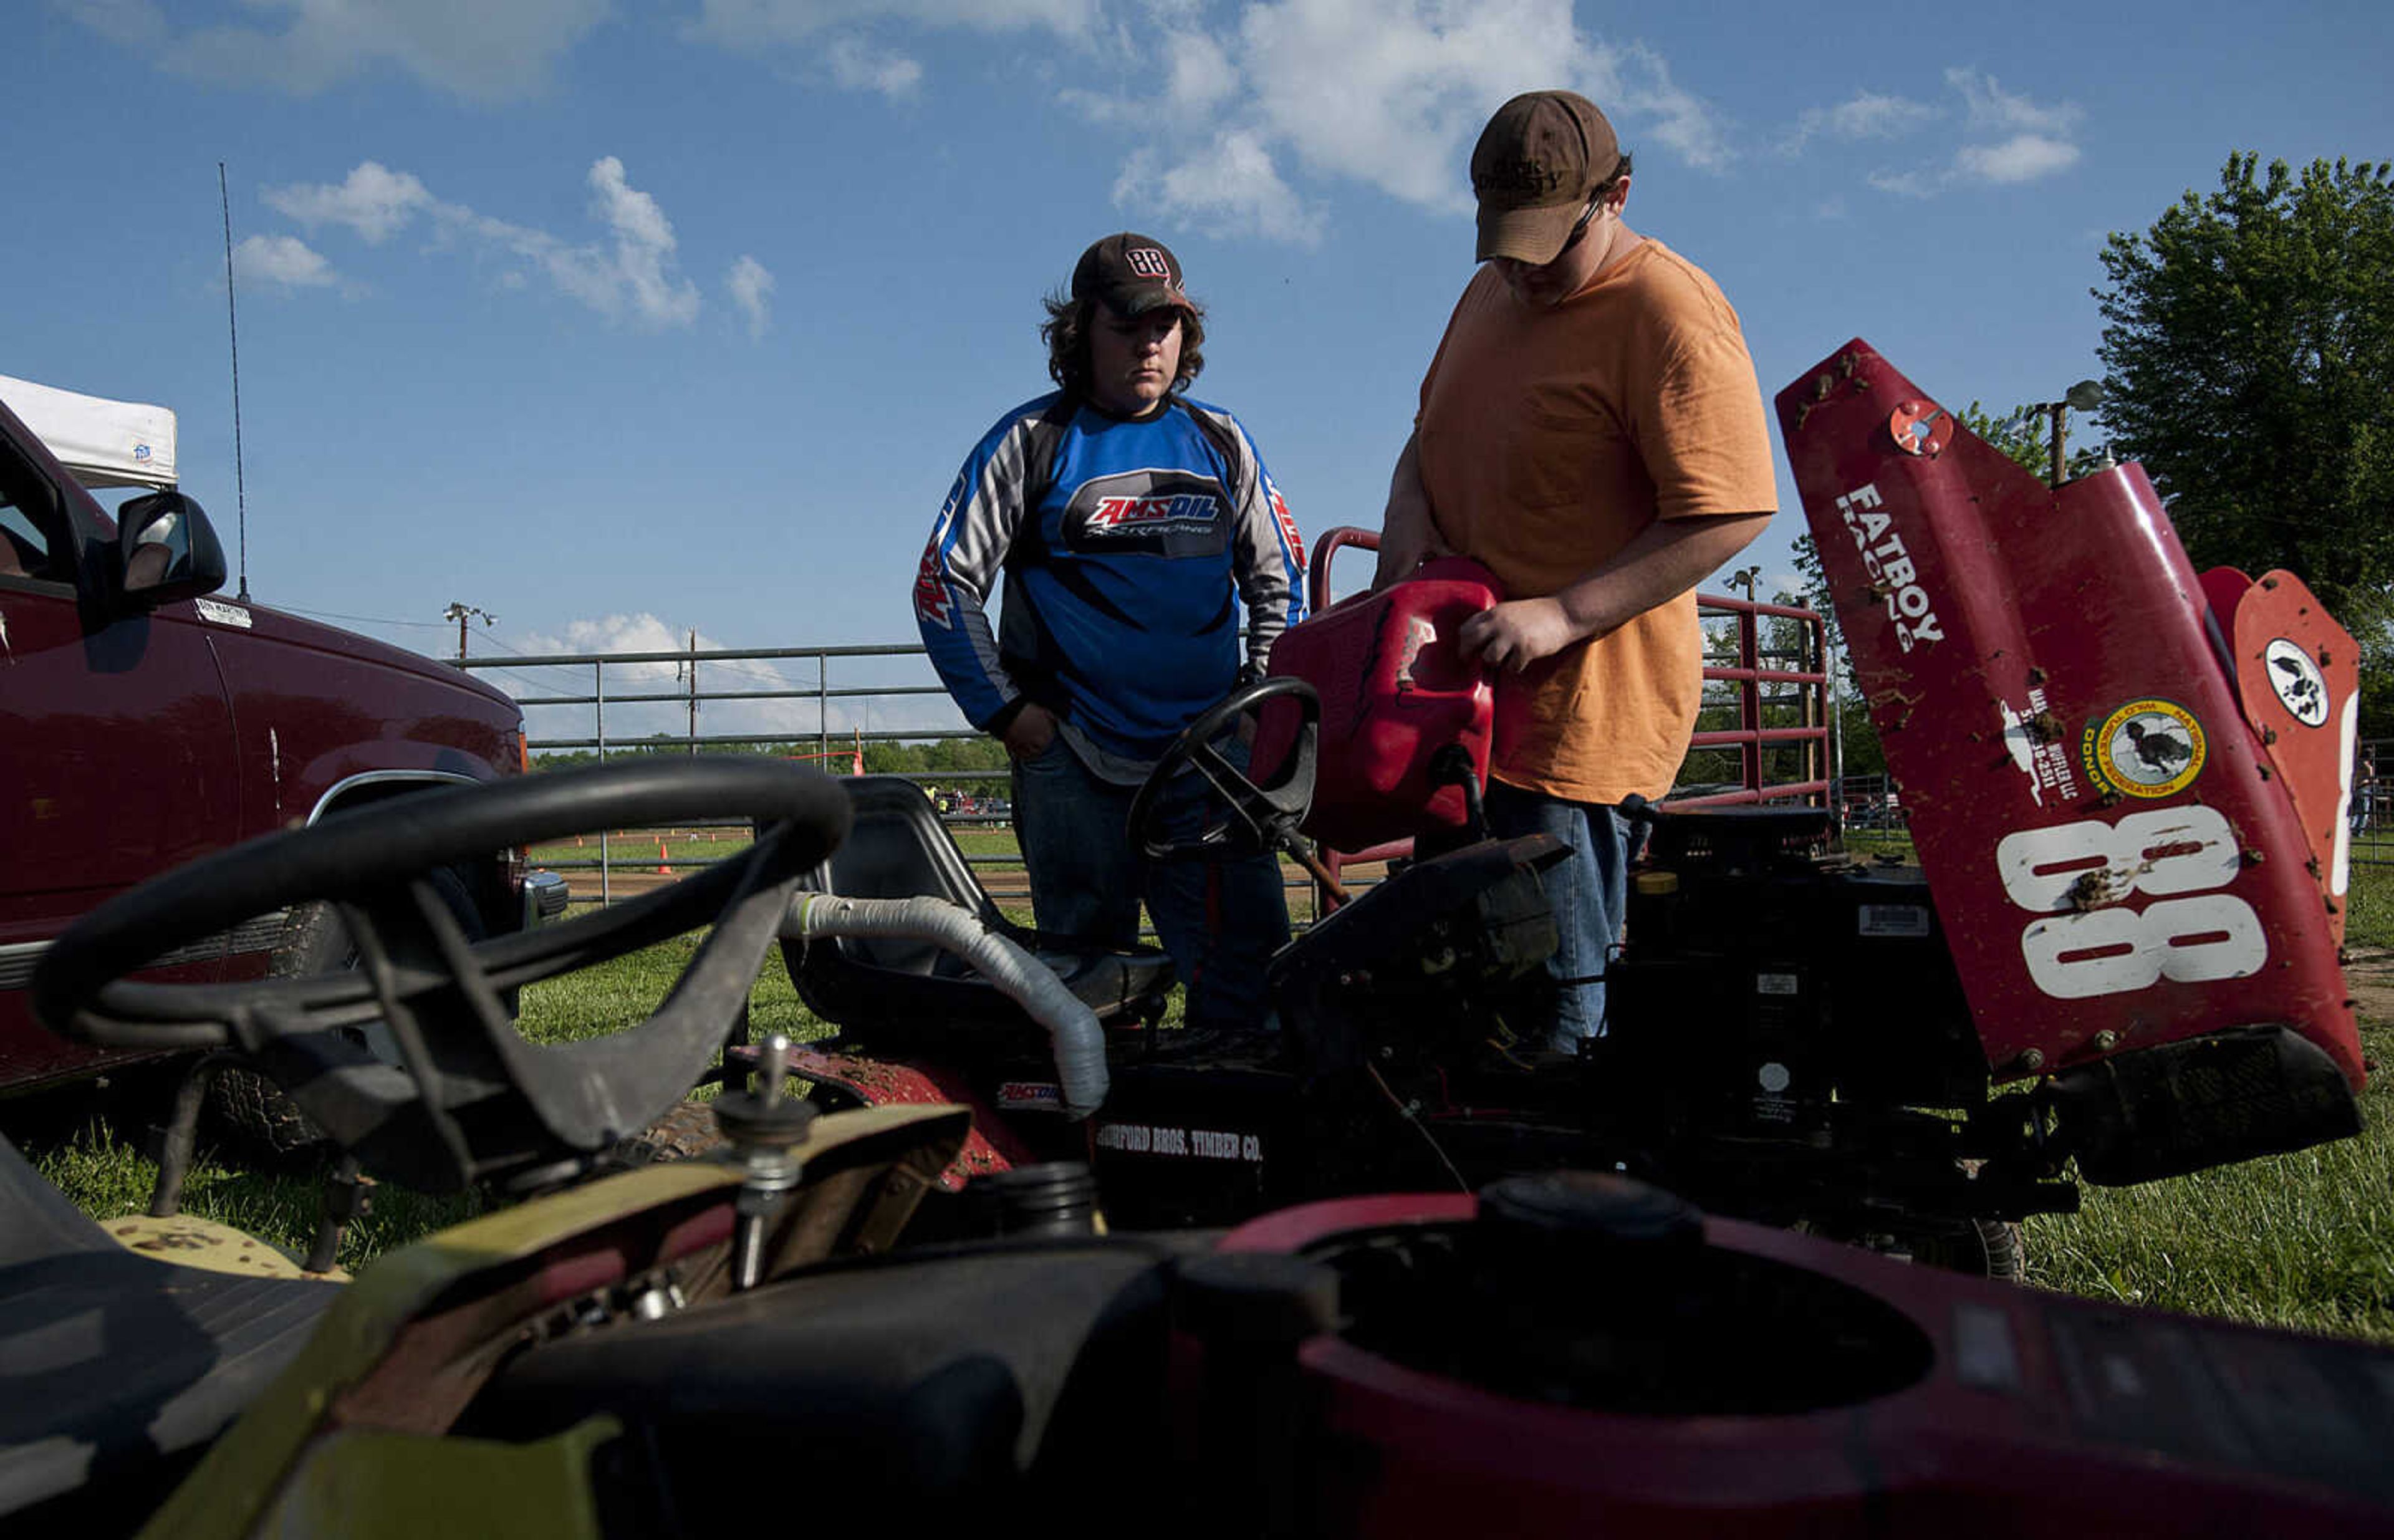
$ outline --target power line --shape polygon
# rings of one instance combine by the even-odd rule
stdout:
[[[309,618],[337,620],[357,624],[447,630],[446,623],[419,622],[307,610],[296,606],[278,603],[273,608]]]

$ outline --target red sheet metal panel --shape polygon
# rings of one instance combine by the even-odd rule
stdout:
[[[2165,1315],[1907,1265],[1811,1237],[1716,1218],[1705,1220],[1702,1246],[1612,1238],[1617,1275],[1683,1267],[1672,1318],[1645,1323],[1657,1335],[1753,1309],[1752,1296],[1714,1293],[1702,1262],[1847,1300],[1865,1296],[1910,1327],[1926,1349],[1914,1376],[1835,1404],[1828,1380],[1820,1402],[1756,1412],[1677,1413],[1506,1392],[1485,1383],[1446,1294],[1387,1263],[1373,1273],[1379,1332],[1321,1331],[1294,1345],[1286,1375],[1255,1371],[1258,1349],[1226,1353],[1185,1328],[1172,1339],[1170,1399],[1183,1447],[1204,1450],[1200,1406],[1219,1425],[1250,1407],[1269,1408],[1279,1438],[1346,1456],[1298,1465],[1309,1533],[1382,1535],[1471,1533],[1698,1537],[1886,1533],[1973,1540],[2030,1534],[2343,1536],[2387,1533],[2382,1421],[2394,1355],[2372,1347]],[[1407,1229],[1442,1235],[1454,1254],[1480,1257],[1472,1297],[1520,1298],[1529,1323],[1551,1253],[1525,1247],[1509,1277],[1496,1242],[1472,1239],[1475,1198],[1443,1194],[1321,1204],[1268,1216],[1230,1231],[1218,1250],[1320,1257],[1367,1237],[1392,1256]],[[1553,1381],[1603,1368],[1625,1385],[1638,1356],[1613,1341],[1638,1323],[1593,1321]],[[1447,1322],[1438,1351],[1423,1350],[1440,1328],[1426,1323],[1390,1348],[1386,1296],[1412,1294],[1420,1322]],[[1772,1365],[1759,1354],[1706,1366],[1719,1387],[1763,1381]]]
[[[2225,650],[2206,625],[2208,599],[2140,467],[2114,467],[2054,490],[1959,426],[1942,407],[1858,338],[1779,394],[1777,407],[1793,469],[1863,691],[1910,810],[1913,833],[1993,1071],[2011,1077],[2243,1025],[2283,1022],[2322,1047],[2357,1086],[2361,1077],[2358,1037],[2303,825],[2262,737],[2247,721]]]
[[[971,1178],[1007,1170],[1035,1159],[1012,1136],[990,1108],[958,1074],[913,1063],[824,1053],[803,1047],[791,1055],[787,1065],[793,1074],[838,1086],[868,1105],[959,1105],[970,1110],[972,1125],[960,1152],[940,1174],[940,1186],[948,1192],[961,1191]]]
[[[2360,681],[2357,645],[2298,578],[2282,570],[2266,574],[2239,596],[2230,620],[2241,699],[2290,796],[2308,846],[2308,868],[2322,890],[2333,939],[2341,945],[2349,868],[2349,808],[2357,740]]]

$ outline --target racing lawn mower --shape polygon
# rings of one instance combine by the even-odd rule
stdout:
[[[913,1245],[907,1219],[967,1132],[960,1108],[887,1108],[824,1113],[782,1092],[783,1044],[767,1044],[757,1084],[719,1099],[724,1153],[590,1178],[615,1140],[682,1094],[726,1037],[804,873],[837,846],[848,803],[818,771],[776,761],[651,759],[383,803],[219,854],[99,908],[58,941],[34,981],[43,1018],[88,1044],[239,1049],[275,1078],[368,1174],[442,1188],[481,1181],[524,1200],[376,1259],[350,1285],[211,1272],[85,1218],[0,1139],[0,1518],[10,1534],[341,1535],[722,1536],[772,1516],[915,1528],[1016,1514],[1177,1534],[1449,1534],[1498,1520],[1507,1533],[2009,1535],[2031,1532],[2341,1536],[2394,1533],[2394,1351],[2130,1310],[1903,1265],[1816,1238],[1703,1215],[1676,1196],[1604,1173],[1515,1178],[1473,1194],[1358,1196],[1268,1213],[1230,1231],[1099,1232],[1085,1205],[1051,1201],[1062,1173],[1013,1172],[982,1234]],[[757,819],[753,849],[638,900],[539,931],[467,943],[430,878],[458,854],[700,811]],[[544,1047],[516,1036],[502,994],[710,921],[713,929],[657,1016],[606,1040]],[[338,902],[365,959],[356,973],[221,985],[161,985],[123,975],[265,904]],[[377,1015],[395,1031],[404,1064],[373,1061],[345,1030]]]
[[[1271,1205],[1396,1186],[1470,1191],[1507,1175],[1571,1168],[1627,1172],[1725,1214],[1804,1228],[1972,1271],[2017,1272],[2017,1219],[2077,1205],[2065,1168],[2101,1185],[2141,1182],[2355,1134],[2363,1064],[2338,966],[2357,650],[2293,575],[2194,574],[2141,470],[2119,466],[2051,490],[1960,425],[1860,340],[1780,394],[1781,425],[1861,684],[1909,807],[1918,866],[1845,858],[1829,809],[1626,809],[1650,834],[1622,948],[1608,965],[1608,1030],[1573,1059],[1532,1051],[1506,1025],[1554,941],[1537,873],[1559,854],[1551,840],[1488,841],[1472,825],[1503,695],[1454,654],[1460,621],[1496,598],[1484,571],[1455,561],[1320,612],[1281,639],[1271,679],[1233,695],[1182,735],[1140,794],[1132,833],[1152,860],[1202,859],[1260,846],[1309,861],[1302,835],[1350,850],[1412,833],[1425,853],[1292,941],[1269,974],[1278,1030],[1241,1039],[1156,1030],[1165,967],[1157,954],[1062,954],[1055,939],[1007,932],[1063,968],[1062,1018],[1086,1006],[1100,1021],[1044,1027],[914,927],[867,941],[818,939],[808,919],[930,894],[1008,931],[917,792],[895,777],[853,780],[857,834],[809,883],[783,952],[801,995],[843,1033],[797,1061],[822,1095],[872,1104],[953,1100],[974,1108],[975,1136],[943,1183],[1043,1159],[1088,1161],[1109,1214],[1128,1224],[1230,1223]],[[1223,808],[1201,836],[1175,839],[1152,822],[1156,789],[1180,772],[1204,774]],[[1256,718],[1252,779],[1217,744],[1246,717]]]

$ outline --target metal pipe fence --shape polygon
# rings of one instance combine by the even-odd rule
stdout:
[[[516,698],[539,731],[527,741],[535,755],[774,751],[819,763],[835,773],[864,770],[869,744],[967,743],[984,740],[950,705],[920,644],[703,650],[693,644],[681,650],[467,658],[456,666],[545,681]],[[1704,695],[1691,748],[1667,807],[1696,807],[1793,801],[1835,807],[1848,828],[1898,831],[1903,820],[1900,785],[1888,777],[1838,775],[1824,627],[1813,612],[1730,596],[1699,595],[1705,641]],[[894,771],[946,793],[942,819],[954,831],[1003,830],[1011,822],[1005,767],[954,763],[947,768]],[[600,835],[595,854],[544,861],[552,870],[596,875],[596,891],[576,891],[576,902],[612,900],[620,876],[649,875],[670,862],[670,836],[655,860],[648,854],[652,836],[624,849],[622,833]],[[2355,864],[2394,864],[2394,774],[2356,779],[2350,810],[2350,856]],[[756,709],[783,702],[796,711],[775,731],[699,729],[710,707]],[[1327,607],[1329,558],[1345,547],[1375,548],[1372,532],[1333,529],[1317,546],[1312,573],[1315,612]],[[1009,896],[1023,861],[1018,852],[967,849],[973,866],[1006,875]],[[1330,857],[1333,871],[1405,853],[1402,845]],[[695,823],[674,835],[691,843],[736,824]],[[587,687],[553,685],[559,673],[587,678]],[[654,729],[659,712],[671,708],[675,731]],[[671,689],[658,689],[657,672],[671,668]],[[1300,893],[1311,885],[1294,875],[1287,886]]]
[[[974,742],[984,738],[953,711],[920,644],[732,649],[684,649],[458,659],[462,669],[508,676],[533,731],[526,746],[535,755],[588,754],[601,759],[631,753],[773,752],[811,760],[835,772],[862,773],[870,744]],[[1727,618],[1730,633],[1708,644],[1707,698],[1695,741],[1700,754],[1717,756],[1734,782],[1706,780],[1689,788],[1689,804],[1824,797],[1828,787],[1825,675],[1820,623],[1809,612],[1705,595],[1708,625]],[[670,864],[675,837],[691,845],[735,823],[695,822],[658,841],[652,833],[628,844],[621,831],[600,835],[595,854],[555,857],[542,863],[570,875],[595,874],[596,892],[578,882],[575,902],[610,902],[623,875],[651,876]],[[954,831],[1005,828],[1010,821],[1006,768],[957,763],[951,768],[895,771],[954,795],[941,815]],[[701,726],[728,706],[755,707],[790,702],[808,721],[785,721],[777,731]],[[1368,532],[1333,532],[1317,552],[1317,573],[1342,545],[1370,546]],[[967,850],[976,868],[1019,870],[1022,858],[1004,851]],[[1788,628],[1793,646],[1775,646],[1764,624]],[[1292,875],[1292,893],[1309,893],[1309,882]],[[587,678],[587,685],[555,683],[560,675]],[[670,668],[672,688],[658,688],[660,671]],[[1703,770],[1713,763],[1691,754],[1690,764]],[[918,709],[927,697],[940,702],[930,713]],[[670,709],[673,731],[655,726]]]

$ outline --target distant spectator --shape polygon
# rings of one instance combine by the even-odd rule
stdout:
[[[2377,770],[2373,749],[2364,749],[2355,774],[2349,819],[2351,831],[2356,834],[2364,832],[2372,825],[2377,789]]]

